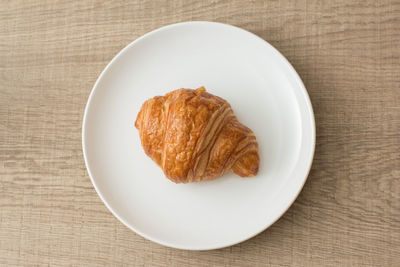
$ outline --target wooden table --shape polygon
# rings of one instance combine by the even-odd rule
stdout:
[[[139,1],[128,3],[120,1],[81,1],[1,1],[0,6],[0,265],[21,266],[35,265],[112,266],[134,265],[164,266],[400,266],[400,1],[248,1]],[[317,142],[315,158],[309,178],[301,194],[286,214],[270,228],[249,241],[225,249],[197,252],[167,248],[146,240],[121,224],[107,209],[96,194],[86,171],[81,148],[81,122],[87,98],[97,77],[112,57],[131,41],[147,32],[164,25],[187,20],[204,20],[224,22],[244,28],[262,37],[283,53],[295,67],[306,85],[314,107],[317,125]]]

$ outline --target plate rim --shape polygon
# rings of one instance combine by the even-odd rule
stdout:
[[[115,55],[101,72],[93,86],[87,100],[82,121],[82,148],[85,165],[92,184],[96,192],[109,211],[124,225],[129,229],[146,239],[164,246],[177,249],[197,251],[211,250],[223,248],[244,242],[256,236],[267,229],[281,218],[288,210],[296,200],[304,187],[310,173],[315,153],[316,139],[316,129],[315,116],[309,94],[301,78],[295,69],[285,56],[277,49],[265,40],[253,33],[237,26],[219,22],[205,21],[185,21],[166,25],[148,32],[132,41],[122,49]],[[114,63],[119,58],[129,49],[141,40],[162,31],[172,28],[189,24],[208,24],[212,26],[216,25],[235,29],[249,34],[265,43],[275,53],[282,59],[284,63],[291,71],[294,75],[294,78],[301,89],[305,102],[305,106],[310,117],[311,128],[311,150],[306,160],[305,175],[302,179],[301,185],[294,196],[282,210],[276,218],[268,223],[260,230],[246,237],[233,242],[229,242],[207,247],[187,247],[178,245],[171,242],[166,242],[150,236],[136,229],[116,213],[109,203],[105,200],[94,179],[88,161],[85,138],[87,117],[95,91],[103,77],[108,70]]]

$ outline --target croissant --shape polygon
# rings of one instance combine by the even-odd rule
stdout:
[[[161,167],[167,178],[176,183],[184,183],[215,179],[223,175],[230,170],[242,177],[251,177],[257,174],[259,167],[259,161],[258,146],[256,138],[251,130],[239,122],[233,112],[230,105],[226,100],[206,92],[205,87],[194,90],[190,89],[179,89],[168,93],[164,96],[157,96],[146,101],[142,106],[134,124],[139,132],[142,145],[146,154]]]

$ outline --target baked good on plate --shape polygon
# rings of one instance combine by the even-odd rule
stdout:
[[[189,89],[179,89],[168,93],[164,96],[157,96],[150,99],[143,104],[134,124],[139,131],[142,146],[146,154],[161,167],[167,178],[176,183],[185,183],[216,179],[231,170],[236,174],[242,177],[251,177],[257,174],[259,167],[259,161],[258,146],[256,138],[251,130],[239,122],[234,114],[230,105],[226,100],[207,92],[205,88],[201,87],[195,90]]]

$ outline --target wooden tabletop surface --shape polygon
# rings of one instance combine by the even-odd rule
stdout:
[[[17,1],[0,1],[0,266],[60,266],[270,266],[399,266],[400,262],[400,1],[316,1],[163,1]],[[270,228],[250,240],[232,247],[210,251],[186,251],[168,248],[148,241],[126,228],[110,213],[97,195],[89,179],[83,159],[81,145],[81,124],[86,101],[95,81],[105,66],[124,46],[145,33],[168,24],[191,20],[217,21],[239,26],[256,34],[269,42],[285,55],[301,76],[311,97],[316,117],[317,133],[316,153],[311,173],[299,197],[286,214]]]

